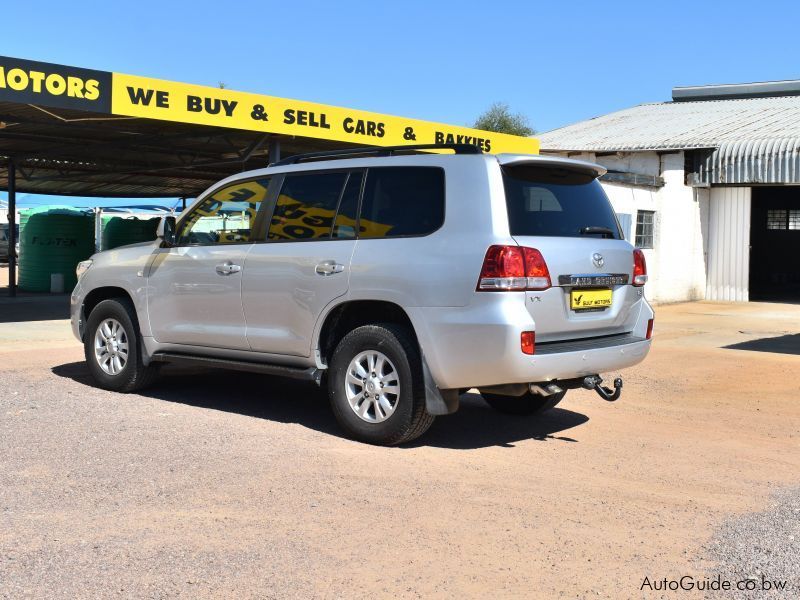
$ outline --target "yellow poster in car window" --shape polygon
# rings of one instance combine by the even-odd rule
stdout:
[[[540,149],[538,139],[491,132],[316,103],[129,75],[112,73],[112,113],[121,115],[324,139],[371,146],[390,146],[416,144],[471,144],[488,153],[516,153],[537,154]]]
[[[337,229],[355,232],[356,228],[356,221],[343,215],[336,216],[335,210],[307,206],[287,195],[281,194],[278,198],[268,234],[268,239],[283,239],[290,240],[320,238],[325,238],[330,236],[335,216]],[[361,236],[376,237],[383,237],[390,230],[391,226],[361,219],[359,232]]]

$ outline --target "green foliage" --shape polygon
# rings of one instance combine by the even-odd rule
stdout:
[[[477,129],[520,136],[530,136],[536,133],[535,129],[531,125],[527,116],[520,113],[512,113],[508,104],[500,102],[496,102],[489,107],[486,111],[477,118],[472,127]]]

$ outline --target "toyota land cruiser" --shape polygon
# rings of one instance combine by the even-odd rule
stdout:
[[[617,219],[597,179],[605,170],[586,162],[543,156],[482,154],[475,146],[449,145],[454,154],[423,152],[431,147],[364,149],[295,156],[260,170],[234,175],[209,188],[178,218],[164,217],[155,241],[100,252],[78,266],[79,280],[71,298],[72,327],[84,345],[87,365],[99,386],[124,393],[152,383],[162,363],[179,362],[309,379],[327,387],[334,415],[347,434],[360,441],[400,445],[425,433],[437,415],[455,412],[462,392],[475,387],[497,411],[532,415],[554,407],[572,387],[592,388],[609,401],[621,393],[622,379],[605,388],[599,374],[640,363],[650,349],[654,313],[642,294],[647,277],[644,255],[623,239]]]

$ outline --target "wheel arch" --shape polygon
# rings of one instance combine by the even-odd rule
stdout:
[[[101,302],[105,300],[121,297],[126,299],[133,303],[133,297],[123,288],[115,286],[105,286],[96,288],[87,293],[83,301],[84,317],[88,318],[94,308]]]
[[[332,307],[325,315],[316,342],[316,349],[319,361],[327,365],[333,351],[341,339],[350,331],[360,326],[373,323],[394,323],[406,326],[414,337],[415,341],[419,344],[415,329],[410,317],[401,306],[393,302],[382,300],[346,300]]]
[[[397,323],[407,327],[419,348],[421,357],[427,409],[430,414],[441,415],[453,413],[459,408],[458,391],[440,389],[431,373],[420,337],[409,314],[399,304],[384,300],[346,300],[333,307],[326,313],[316,340],[316,358],[319,366],[323,367],[329,364],[331,354],[341,339],[350,331],[360,326],[373,323]]]
[[[81,318],[84,326],[81,332],[82,341],[85,334],[85,326],[91,313],[97,305],[105,300],[116,298],[123,298],[129,301],[134,307],[136,306],[132,296],[126,289],[116,286],[103,286],[92,289],[84,296],[81,310],[82,314]]]

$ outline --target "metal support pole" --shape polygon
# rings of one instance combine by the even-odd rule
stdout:
[[[16,233],[16,172],[14,160],[10,158],[8,164],[8,173],[7,177],[8,185],[8,217],[9,231],[8,235],[9,253],[9,297],[15,297],[17,284],[16,277],[16,263],[17,259],[15,250],[17,238]]]
[[[181,197],[182,209],[182,211],[185,211],[186,207],[186,197]]]
[[[273,136],[270,140],[268,148],[268,157],[269,163],[275,163],[281,159],[281,154],[280,139]]]
[[[94,209],[95,224],[94,228],[95,244],[95,252],[99,252],[103,250],[102,243],[103,232],[102,217],[102,208],[98,207]]]

